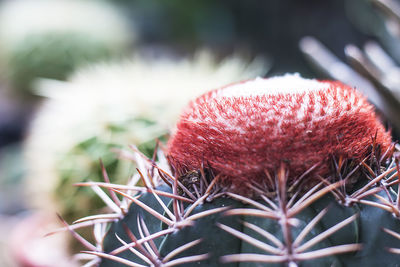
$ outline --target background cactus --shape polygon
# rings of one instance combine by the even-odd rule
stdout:
[[[27,189],[31,206],[47,210],[58,210],[68,219],[87,216],[89,211],[101,208],[102,204],[94,197],[90,189],[72,187],[73,183],[88,181],[98,181],[101,174],[99,162],[100,157],[114,182],[126,183],[135,168],[128,162],[118,159],[118,153],[114,152],[128,144],[135,144],[148,156],[152,155],[157,138],[164,139],[177,120],[180,112],[188,100],[208,89],[217,88],[233,80],[250,79],[267,72],[268,64],[264,58],[258,58],[248,61],[237,54],[218,61],[210,51],[202,51],[190,58],[172,59],[168,57],[154,58],[137,55],[128,60],[93,65],[79,70],[65,82],[47,79],[43,79],[38,85],[38,90],[45,99],[31,124],[25,143],[25,157],[27,164]],[[180,82],[170,83],[178,78]]]
[[[58,0],[54,1],[45,0],[35,1],[16,0],[18,1],[4,1],[0,6],[0,59],[3,78],[10,82],[10,87],[15,88],[14,93],[29,95],[33,87],[33,83],[36,78],[50,78],[64,80],[78,67],[94,62],[102,61],[120,57],[129,53],[134,39],[137,37],[122,14],[111,4],[101,1]],[[25,20],[20,20],[21,16]]]
[[[381,265],[396,266],[399,258],[400,237],[399,232],[400,202],[397,151],[394,144],[387,146],[379,142],[375,134],[365,149],[365,158],[349,158],[331,153],[326,155],[329,160],[329,173],[316,172],[318,165],[310,166],[305,172],[298,175],[290,172],[290,163],[281,161],[281,165],[272,172],[267,172],[262,180],[246,177],[245,182],[236,177],[228,186],[223,181],[225,174],[211,165],[204,164],[202,168],[173,176],[167,159],[159,148],[151,160],[132,146],[133,152],[123,152],[124,157],[136,160],[137,172],[127,185],[112,184],[105,169],[101,169],[106,183],[94,182],[76,184],[93,188],[113,212],[85,217],[66,227],[88,250],[82,252],[89,260],[88,266],[116,266],[120,265],[137,266],[191,266],[195,264],[201,266],[256,266],[260,264],[299,266],[373,266]],[[91,244],[80,236],[75,230],[86,226],[93,226],[96,244]],[[247,188],[238,190],[241,195],[232,192],[234,183]],[[353,127],[364,120],[356,114],[352,114],[356,120]],[[191,103],[188,110],[199,108]],[[258,196],[252,199],[244,195]],[[175,146],[174,142],[170,142],[168,146]],[[140,180],[143,186],[136,186]],[[291,146],[280,149],[290,150]],[[213,123],[206,120],[209,127]],[[240,86],[248,86],[244,82]],[[332,92],[328,90],[328,98]],[[286,100],[291,98],[283,96]]]

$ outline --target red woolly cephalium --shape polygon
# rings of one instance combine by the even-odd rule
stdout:
[[[391,143],[391,136],[377,118],[373,107],[361,93],[339,82],[310,80],[302,78],[298,75],[287,75],[266,79],[257,79],[230,85],[204,94],[191,102],[184,111],[168,144],[168,159],[177,176],[181,175],[188,171],[197,170],[203,167],[212,169],[215,174],[221,174],[224,182],[235,188],[242,186],[244,182],[251,181],[260,182],[266,177],[265,170],[273,175],[283,162],[289,170],[289,179],[294,179],[315,164],[321,163],[316,173],[326,177],[329,170],[329,157],[333,155],[350,159],[361,160],[368,152],[368,148],[374,137],[384,153]]]

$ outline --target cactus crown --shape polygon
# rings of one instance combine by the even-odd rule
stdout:
[[[252,194],[243,191],[245,183],[254,182],[261,184],[267,179],[266,171],[273,175],[282,163],[286,164],[290,173],[288,182],[292,183],[312,166],[317,165],[308,179],[311,185],[315,183],[312,177],[319,175],[326,177],[332,172],[329,158],[333,156],[360,161],[369,153],[371,139],[375,136],[375,143],[385,152],[391,144],[391,137],[376,117],[372,105],[367,102],[366,98],[354,89],[337,82],[304,79],[297,75],[285,75],[285,76],[266,79],[257,79],[232,85],[209,92],[192,101],[184,111],[175,131],[169,141],[168,148],[168,159],[177,177],[188,171],[199,169],[203,166],[222,175],[221,180],[231,191],[246,195]],[[274,183],[267,184],[265,190],[271,190]]]

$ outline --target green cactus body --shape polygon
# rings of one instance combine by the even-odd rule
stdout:
[[[263,196],[257,201],[227,192],[222,192],[222,188],[211,189],[213,184],[194,194],[181,183],[177,185],[170,180],[154,188],[149,187],[145,190],[130,197],[135,199],[122,217],[112,223],[101,244],[102,252],[97,251],[87,252],[102,257],[99,267],[114,266],[259,266],[399,266],[399,257],[395,248],[400,246],[400,238],[388,233],[388,229],[399,233],[400,221],[395,216],[398,210],[388,210],[383,199],[388,203],[397,198],[397,174],[394,167],[387,167],[385,173],[376,176],[377,183],[369,183],[364,179],[354,185],[350,191],[342,191],[343,183],[338,182],[324,186],[320,184],[308,190],[302,197],[286,195]],[[277,175],[276,182],[280,192],[287,192],[284,178]],[[185,198],[177,199],[177,190],[170,187],[181,187]],[[117,185],[108,185],[114,190],[126,197]],[[341,192],[347,201],[339,201]],[[166,192],[171,195],[165,196],[159,192]],[[366,192],[366,196],[358,197]],[[187,201],[195,196],[195,200]],[[381,198],[381,203],[376,200]]]
[[[400,229],[400,221],[387,212],[370,206],[355,204],[350,207],[339,205],[332,196],[327,195],[306,208],[295,217],[298,221],[296,226],[291,229],[291,234],[294,239],[300,235],[302,231],[319,212],[328,207],[321,219],[310,231],[304,239],[303,244],[327,230],[344,221],[354,215],[359,215],[355,219],[323,240],[310,247],[305,253],[335,246],[361,243],[363,248],[359,251],[306,260],[298,265],[303,266],[398,266],[399,256],[386,251],[388,247],[395,247],[400,245],[400,241],[382,231],[383,228],[392,229]],[[222,264],[221,257],[225,255],[250,253],[262,255],[271,255],[271,251],[265,251],[277,246],[274,242],[252,229],[244,225],[252,224],[251,228],[264,230],[268,232],[283,244],[285,243],[280,223],[275,219],[246,215],[224,216],[224,211],[195,220],[194,225],[184,227],[170,234],[164,235],[153,240],[160,254],[160,261],[173,250],[188,243],[201,239],[199,243],[179,254],[177,258],[187,257],[204,254],[209,254],[207,259],[183,264],[178,266],[258,266],[262,263],[252,262],[230,263]],[[155,217],[136,205],[132,205],[128,214],[124,219],[113,224],[105,239],[104,251],[108,253],[120,247],[122,243],[117,239],[116,234],[129,244],[129,238],[124,230],[124,223],[140,240],[140,234],[138,230],[138,218],[142,218],[151,233],[156,233],[166,229],[166,225],[162,223]],[[251,205],[229,198],[222,197],[196,207],[192,214],[223,207],[253,209]],[[220,223],[259,241],[260,247],[248,243],[218,227]],[[145,193],[139,199],[162,214],[163,210],[151,193]],[[117,255],[138,264],[147,264],[129,250]],[[100,266],[127,266],[110,260],[103,260]],[[286,262],[272,263],[267,266],[285,266]],[[172,203],[169,198],[164,197],[163,202],[167,205]],[[276,260],[280,261],[282,257],[276,256]],[[278,247],[273,249],[279,251]],[[190,204],[186,209],[190,208]]]
[[[101,171],[98,159],[101,158],[104,165],[114,182],[119,183],[125,183],[129,174],[134,170],[134,166],[127,161],[118,160],[118,155],[112,150],[117,150],[122,148],[121,141],[132,143],[139,143],[139,147],[146,155],[151,156],[153,150],[156,142],[153,140],[147,141],[143,141],[138,130],[136,135],[132,134],[134,128],[139,128],[149,135],[156,136],[161,140],[163,140],[162,130],[157,129],[156,122],[139,118],[135,120],[125,121],[119,125],[112,125],[105,127],[101,133],[97,136],[91,137],[83,141],[72,148],[57,163],[57,173],[61,176],[56,186],[53,197],[56,201],[65,219],[70,220],[88,215],[87,210],[97,210],[103,208],[103,203],[98,199],[94,197],[95,193],[88,188],[72,187],[74,183],[85,181],[98,181],[101,176]],[[78,207],[75,203],[80,203]]]

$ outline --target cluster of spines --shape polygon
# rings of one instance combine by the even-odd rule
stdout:
[[[329,211],[326,207],[308,222],[296,237],[292,236],[292,228],[297,226],[297,216],[314,202],[331,192],[343,205],[351,205],[357,203],[373,206],[389,212],[399,219],[400,215],[400,192],[393,192],[392,186],[399,183],[398,172],[400,163],[394,158],[385,171],[381,172],[382,159],[392,154],[393,149],[386,150],[381,156],[376,148],[360,163],[352,167],[341,158],[334,160],[339,181],[332,183],[322,177],[320,182],[306,192],[303,192],[299,183],[288,188],[288,172],[282,164],[272,181],[276,191],[275,195],[260,194],[263,201],[259,202],[243,196],[223,191],[218,185],[219,175],[211,181],[205,177],[205,172],[201,172],[201,181],[195,189],[186,188],[179,180],[154,163],[154,159],[148,159],[135,149],[133,154],[124,152],[125,156],[136,161],[140,169],[133,179],[133,185],[141,179],[144,186],[122,185],[111,184],[106,171],[103,167],[104,183],[92,182],[77,185],[92,187],[114,213],[84,217],[70,225],[63,221],[67,230],[88,250],[81,253],[77,258],[89,260],[85,266],[97,266],[103,257],[130,266],[144,266],[117,256],[122,252],[128,250],[141,258],[150,266],[171,266],[204,260],[210,255],[204,254],[174,259],[180,253],[201,243],[202,239],[196,240],[179,247],[162,257],[154,244],[154,240],[188,226],[193,225],[194,220],[216,213],[221,213],[225,216],[244,215],[272,219],[279,223],[283,234],[282,241],[267,231],[250,222],[244,222],[244,227],[263,236],[268,242],[262,241],[226,225],[218,224],[218,227],[249,244],[262,250],[268,254],[256,254],[252,253],[232,255],[222,255],[221,262],[254,262],[271,263],[275,262],[287,263],[295,267],[298,262],[362,249],[362,245],[357,243],[334,246],[307,251],[313,246],[332,235],[356,219],[357,213],[308,240],[304,239],[313,228]],[[136,236],[126,227],[125,231],[130,240],[123,240],[117,236],[122,246],[106,254],[103,250],[103,242],[108,224],[120,220],[126,215],[129,205],[137,205],[169,227],[159,232],[150,233],[145,221],[138,216],[137,220],[140,236]],[[233,209],[221,207],[195,214],[191,214],[195,207],[207,201],[211,201],[222,195],[243,202],[253,207]],[[350,195],[346,191],[346,182],[361,167],[371,181]],[[140,201],[141,192],[151,193],[163,208],[164,214],[158,212]],[[91,243],[80,236],[75,230],[92,225],[96,244]],[[172,193],[161,191],[154,188],[163,180],[172,187]],[[159,198],[166,197],[173,199],[172,211]],[[385,232],[400,240],[400,235],[391,229],[384,228]],[[250,182],[248,186],[253,190],[261,190],[262,186]],[[390,252],[400,254],[400,248],[387,248]],[[184,203],[190,203],[192,207],[184,212]],[[179,187],[188,197],[177,195]],[[377,192],[387,192],[387,199],[380,196]],[[162,153],[158,153],[160,161],[166,163]],[[378,201],[369,201],[368,196],[375,196]],[[109,196],[101,189],[107,189]],[[122,196],[122,201],[117,195]]]

